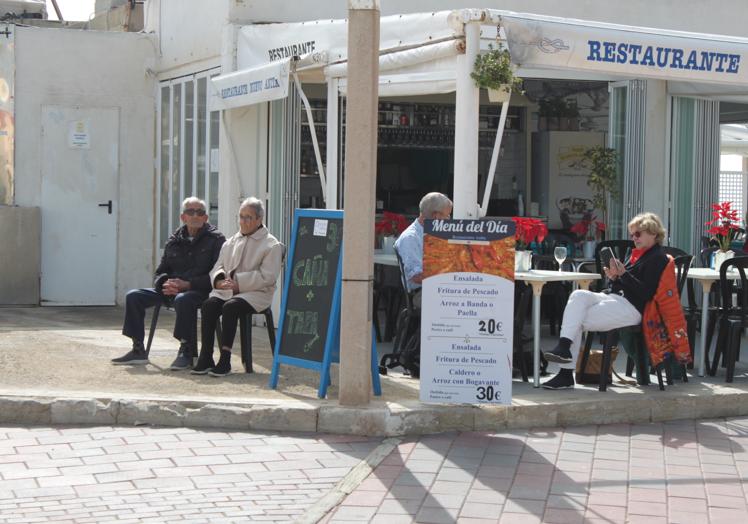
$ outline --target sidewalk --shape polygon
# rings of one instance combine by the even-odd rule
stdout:
[[[75,308],[0,308],[0,422],[28,424],[60,424],[73,423],[130,425],[138,423],[196,427],[217,427],[248,430],[301,431],[378,435],[422,434],[453,430],[464,431],[609,423],[637,423],[685,418],[748,415],[748,368],[739,365],[733,385],[724,384],[724,371],[715,377],[691,378],[688,384],[678,383],[661,392],[655,387],[611,387],[607,393],[599,393],[595,387],[578,387],[572,391],[546,391],[517,380],[513,382],[513,406],[435,405],[421,404],[418,399],[418,381],[394,371],[382,378],[383,396],[364,408],[341,407],[338,403],[338,366],[332,367],[332,382],[327,399],[317,399],[318,373],[284,365],[277,391],[267,387],[272,360],[265,329],[256,327],[253,331],[254,374],[244,374],[236,351],[232,360],[235,373],[223,379],[167,370],[176,353],[176,342],[171,336],[174,314],[163,312],[151,353],[150,366],[112,366],[108,360],[129,350],[130,341],[121,335],[122,310],[118,308],[79,307]],[[626,364],[623,357],[617,364],[619,369]]]
[[[0,424],[0,524],[46,522],[58,524],[176,522],[215,524],[251,521],[313,523],[369,522],[375,524],[425,523],[504,524],[544,523],[555,524],[713,524],[748,522],[748,418],[642,424],[592,425],[564,429],[552,428],[490,432],[452,432],[426,436],[383,439],[338,435],[224,431],[155,427],[17,427]]]

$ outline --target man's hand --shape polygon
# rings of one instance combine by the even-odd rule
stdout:
[[[164,295],[170,296],[174,296],[182,292],[189,290],[191,286],[190,282],[177,278],[173,279],[169,279],[163,284],[162,291]]]
[[[231,290],[236,295],[239,291],[239,287],[238,282],[230,278],[226,278],[226,279],[219,281],[217,285],[217,289],[227,290]]]
[[[423,279],[423,274],[424,273],[420,272],[416,274],[410,279],[413,283],[420,284],[421,284]]]

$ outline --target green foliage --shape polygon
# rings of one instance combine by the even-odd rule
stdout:
[[[538,102],[540,117],[558,117],[575,118],[579,116],[579,111],[575,101],[568,101],[561,97],[542,98]]]
[[[600,146],[589,148],[584,152],[584,158],[589,162],[590,170],[590,174],[586,184],[593,190],[593,203],[596,209],[601,210],[603,217],[603,222],[608,225],[608,211],[607,206],[609,198],[615,198],[619,196],[617,172],[618,164],[618,155],[616,150]]]
[[[505,48],[499,43],[496,49],[489,43],[489,51],[483,54],[478,54],[475,59],[473,72],[471,73],[471,77],[479,88],[493,89],[497,89],[504,84],[509,84],[514,91],[522,91],[522,79],[515,76],[511,64],[511,59],[509,50]]]

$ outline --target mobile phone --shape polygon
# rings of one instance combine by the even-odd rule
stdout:
[[[610,247],[604,247],[600,250],[600,254],[603,267],[610,269],[611,267],[610,263],[611,259],[615,258],[615,255]]]

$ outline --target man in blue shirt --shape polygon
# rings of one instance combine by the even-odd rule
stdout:
[[[409,291],[420,288],[423,277],[423,224],[425,219],[450,219],[453,205],[451,200],[442,193],[432,192],[422,198],[419,205],[419,215],[413,222],[399,237],[395,243],[395,247],[402,260],[406,279]]]

